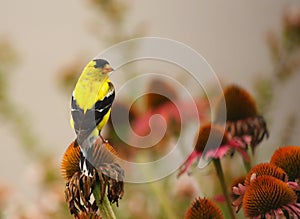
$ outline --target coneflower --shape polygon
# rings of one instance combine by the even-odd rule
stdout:
[[[232,140],[222,127],[209,123],[208,123],[201,126],[198,132],[198,136],[195,144],[194,149],[185,161],[179,168],[178,177],[184,173],[189,170],[190,166],[194,163],[195,160],[199,159],[202,155],[206,159],[210,159],[212,158],[217,159],[221,158],[232,151],[236,147],[240,144],[238,143],[240,142]]]
[[[299,218],[300,214],[300,204],[296,203],[297,197],[294,191],[284,182],[271,176],[261,176],[251,182],[246,191],[244,195],[243,202],[243,208],[245,216],[251,218],[289,218]]]
[[[226,87],[224,91],[224,95],[219,101],[216,107],[215,116],[215,124],[226,124],[226,130],[234,137],[238,137],[242,139],[247,144],[249,143],[251,147],[253,153],[255,148],[264,138],[269,136],[265,120],[262,116],[258,114],[256,103],[254,99],[247,91],[240,87],[236,85],[231,85]]]
[[[124,183],[123,185],[124,171],[116,162],[115,152],[112,146],[105,142],[104,143],[100,137],[95,140],[93,145],[88,151],[90,159],[89,161],[93,167],[92,172],[88,175],[83,172],[79,167],[80,155],[80,151],[79,146],[74,146],[74,142],[71,143],[67,149],[62,159],[61,170],[63,176],[66,180],[65,197],[69,207],[70,213],[74,215],[76,219],[88,215],[92,215],[94,219],[96,215],[113,214],[109,203],[116,203],[118,206],[118,200],[122,198],[124,191]]]
[[[300,180],[300,146],[287,146],[279,148],[274,152],[270,162],[271,163],[281,168],[286,172],[288,176],[290,181],[295,181],[296,179]]]
[[[212,158],[216,171],[216,173],[219,179],[226,202],[231,218],[236,218],[232,208],[230,198],[228,193],[224,175],[221,164],[220,159],[227,154],[230,154],[233,149],[238,147],[241,142],[231,139],[229,135],[224,130],[222,127],[209,123],[200,127],[196,143],[194,149],[183,164],[179,168],[179,172],[178,176],[179,176],[187,171],[196,159],[198,159],[202,156],[207,160]]]
[[[281,168],[270,163],[261,163],[256,165],[250,170],[245,179],[245,184],[247,187],[250,183],[252,175],[255,174],[256,176],[257,177],[265,175],[268,175],[274,177],[283,181],[284,182],[288,182],[288,178],[289,180],[287,173]]]
[[[232,187],[233,194],[235,195],[235,198],[232,204],[234,205],[237,213],[240,210],[245,192],[252,181],[254,179],[259,178],[257,177],[268,175],[283,181],[283,182],[287,183],[288,181],[288,177],[286,173],[280,168],[274,165],[267,163],[262,163],[253,167],[249,172],[245,178],[244,182],[243,183],[239,183],[236,185]]]
[[[224,219],[224,217],[220,209],[211,201],[209,199],[203,198],[197,197],[199,198],[196,198],[188,209],[185,216],[185,219]]]

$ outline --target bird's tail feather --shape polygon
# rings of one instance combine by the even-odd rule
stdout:
[[[100,137],[94,137],[90,139],[87,139],[90,141],[85,141],[83,146],[80,146],[81,152],[81,157],[79,166],[81,171],[82,171],[88,175],[93,173],[93,168],[95,168],[98,170],[106,163],[112,163],[116,161],[117,152],[115,150],[107,141],[105,141]]]

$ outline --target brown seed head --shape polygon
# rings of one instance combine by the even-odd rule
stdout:
[[[203,152],[207,144],[208,145],[209,144],[211,149],[216,149],[221,145],[225,145],[228,143],[229,139],[228,135],[227,135],[221,127],[217,125],[213,125],[210,123],[208,123],[200,127],[198,134],[198,136],[195,147],[195,150],[199,152]]]
[[[252,174],[256,173],[256,178],[257,177],[265,175],[271,176],[283,181],[286,182],[288,181],[288,177],[286,173],[280,168],[272,164],[268,163],[262,163],[253,167],[249,172],[246,177],[245,181],[245,185],[247,186],[252,183],[250,181]]]
[[[174,89],[168,84],[163,81],[155,79],[156,80],[151,81],[149,87],[148,86],[148,91],[146,95],[146,102],[148,107],[151,108],[155,108],[162,105],[163,104],[173,100],[177,98],[177,95]]]
[[[290,181],[293,181],[300,178],[300,147],[298,146],[287,146],[279,148],[275,151],[271,159],[270,163],[271,163],[283,169],[288,175]]]
[[[226,120],[233,121],[244,119],[251,117],[253,117],[257,115],[257,108],[255,100],[253,98],[247,91],[240,87],[236,85],[233,85],[226,87],[224,91],[224,95],[226,106],[222,103],[224,103],[224,99],[220,99],[216,107],[216,122],[222,122],[224,118],[222,118],[225,113],[226,115]],[[223,108],[226,107],[225,109]]]
[[[295,192],[284,182],[271,176],[262,176],[252,181],[252,182],[247,189],[244,196],[243,201],[243,206],[244,212],[246,217],[250,217],[251,218],[259,216],[264,215],[269,212],[282,208],[284,206],[295,203],[297,199]]]
[[[221,211],[214,203],[204,197],[203,199],[199,197],[195,199],[192,204],[187,211],[185,217],[185,219],[212,219],[210,218],[219,219],[224,219],[224,217]]]

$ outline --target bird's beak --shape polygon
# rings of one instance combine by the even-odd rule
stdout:
[[[114,69],[110,67],[108,74],[109,76],[114,70]]]
[[[106,65],[103,69],[102,71],[104,71],[102,72],[107,74],[112,72],[113,71],[115,70],[109,65]]]

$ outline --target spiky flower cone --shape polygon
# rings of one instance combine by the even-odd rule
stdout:
[[[214,203],[207,199],[198,197],[198,198],[195,199],[187,211],[185,217],[185,219],[212,219],[210,218],[217,219],[224,219],[224,217],[221,211]]]
[[[269,163],[260,163],[252,168],[246,176],[244,184],[247,186],[250,184],[251,178],[254,173],[255,175],[255,177],[263,176],[264,175],[268,175],[276,178],[283,181],[284,182],[288,182],[288,177],[287,173],[283,170],[281,168]]]
[[[296,179],[300,179],[300,146],[287,146],[279,148],[275,151],[271,159],[270,163],[271,163],[283,169],[288,175],[290,181],[295,181]]]
[[[297,197],[295,193],[287,184],[282,181],[271,176],[261,176],[251,182],[250,186],[246,190],[243,200],[243,206],[244,212],[246,217],[253,218],[268,218],[272,216],[277,218],[281,218],[285,216],[288,218],[299,218],[300,214],[300,204],[296,204]]]

